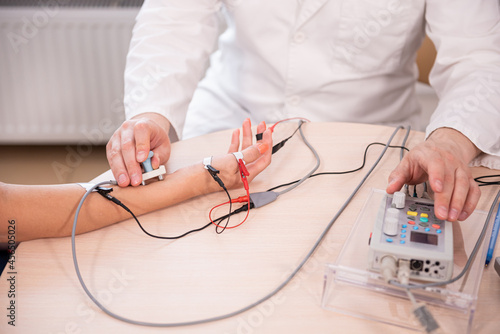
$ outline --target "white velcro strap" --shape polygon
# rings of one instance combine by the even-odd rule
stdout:
[[[88,191],[94,186],[96,185],[92,183],[75,183],[77,184],[83,188],[87,191]],[[94,191],[96,191],[95,189]]]
[[[232,153],[235,157],[238,163],[240,161],[238,160],[242,160],[244,162],[242,163],[246,165],[246,162],[244,161],[242,152],[238,151],[239,152],[234,152]]]
[[[208,165],[212,165],[212,159],[213,157],[211,156],[209,157],[207,157],[203,159],[203,164],[205,169],[209,169],[207,167]]]

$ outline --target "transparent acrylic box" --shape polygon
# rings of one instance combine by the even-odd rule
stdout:
[[[336,262],[327,264],[322,299],[322,308],[345,314],[415,330],[422,330],[419,324],[412,314],[412,306],[405,291],[384,282],[379,273],[368,270],[369,237],[375,222],[375,218],[385,194],[383,190],[372,190]],[[412,290],[417,301],[425,303],[445,333],[470,333],[472,326],[472,322],[476,305],[479,286],[484,268],[487,249],[485,240],[491,235],[492,222],[490,222],[487,232],[469,272],[454,283],[438,287]],[[453,277],[461,272],[483,228],[488,213],[476,210],[465,222],[454,223],[454,266]]]

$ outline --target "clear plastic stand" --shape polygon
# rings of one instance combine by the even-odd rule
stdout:
[[[368,242],[380,204],[386,194],[382,190],[372,190],[336,262],[327,264],[326,268],[322,304],[323,308],[345,314],[415,330],[423,330],[412,314],[412,306],[405,291],[384,282],[378,272],[367,271],[369,246]],[[472,326],[472,322],[476,305],[479,286],[484,268],[487,248],[484,239],[478,253],[468,273],[454,283],[439,287],[412,290],[417,301],[425,303],[445,333],[470,333]],[[461,272],[477,240],[484,225],[487,213],[483,211],[476,211],[464,222],[454,224],[454,277]],[[491,234],[491,221],[485,239]]]

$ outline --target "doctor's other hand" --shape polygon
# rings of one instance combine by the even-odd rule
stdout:
[[[114,176],[119,186],[124,187],[129,185],[136,186],[142,183],[142,171],[140,163],[146,160],[150,150],[154,152],[152,160],[152,165],[154,169],[158,168],[160,164],[165,164],[170,156],[171,149],[168,134],[170,127],[170,122],[162,115],[155,113],[144,113],[124,122],[114,133],[110,139],[106,147],[106,152],[108,161]]]
[[[389,183],[386,190],[389,194],[399,191],[404,184],[418,184],[428,180],[434,195],[435,213],[437,218],[450,221],[465,220],[474,210],[480,197],[480,190],[473,178],[468,163],[481,152],[470,140],[461,133],[451,128],[438,128],[425,141],[411,150],[389,176]]]

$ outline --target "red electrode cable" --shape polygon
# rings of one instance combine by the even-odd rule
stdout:
[[[216,226],[221,228],[230,229],[235,228],[241,225],[245,222],[249,215],[250,208],[249,191],[249,187],[247,178],[250,174],[246,168],[244,161],[243,161],[241,152],[232,153],[234,154],[237,160],[241,179],[247,194],[246,196],[241,196],[235,199],[231,199],[231,203],[238,203],[247,202],[248,207],[247,209],[247,213],[243,221],[238,224],[234,226],[227,227],[221,226],[213,221],[211,217],[212,211],[216,208],[230,203],[229,201],[215,206],[210,210],[209,214],[209,218],[212,223]]]
[[[233,154],[237,161],[241,180],[243,184],[247,194],[246,196],[242,196],[238,198],[215,206],[210,210],[209,214],[209,218],[212,224],[218,227],[225,229],[231,229],[239,226],[245,222],[248,217],[250,209],[250,201],[249,186],[247,178],[250,174],[246,168],[245,163],[243,159],[243,154],[240,152],[234,152]],[[241,203],[246,201],[248,203],[248,207],[246,216],[242,222],[234,226],[227,227],[221,226],[213,221],[211,217],[213,210],[223,205],[234,203]],[[292,120],[301,120],[307,122],[311,122],[307,119],[302,117],[292,117],[290,118],[282,119],[268,128],[273,132],[275,127],[280,123]],[[273,153],[281,148],[284,144],[289,138],[287,138],[275,147],[273,147]],[[261,140],[263,134],[261,133],[256,135],[257,140]],[[209,162],[205,163],[205,167]]]

